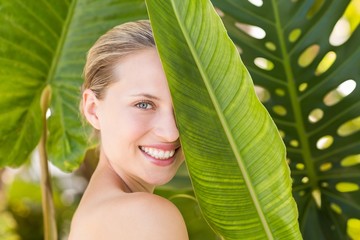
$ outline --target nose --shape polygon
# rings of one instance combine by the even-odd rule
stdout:
[[[155,133],[162,141],[167,142],[174,142],[178,140],[179,138],[179,132],[176,124],[175,117],[173,111],[165,113],[161,114],[160,113],[156,124]]]

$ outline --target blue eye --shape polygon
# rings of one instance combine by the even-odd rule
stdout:
[[[135,106],[141,109],[148,110],[149,110],[154,108],[152,103],[146,102],[147,101],[144,101],[137,103]]]

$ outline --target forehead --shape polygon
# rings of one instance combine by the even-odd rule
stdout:
[[[165,74],[163,70],[161,62],[158,54],[155,48],[148,48],[134,53],[123,58],[116,66],[114,71],[115,83],[114,85],[118,85],[118,88],[124,91],[130,95],[138,94],[139,92],[144,93],[148,93],[154,95],[168,95],[170,94]]]

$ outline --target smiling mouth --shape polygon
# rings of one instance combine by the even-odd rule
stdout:
[[[140,146],[139,148],[144,152],[150,156],[156,159],[161,160],[165,160],[173,157],[174,156],[177,149],[171,150],[164,150],[155,148],[147,147]]]

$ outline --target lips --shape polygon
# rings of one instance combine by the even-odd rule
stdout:
[[[161,160],[165,160],[173,157],[175,153],[175,149],[171,150],[164,150],[156,148],[149,147],[145,147],[141,146],[140,149],[147,154],[156,159]]]

